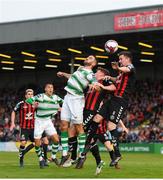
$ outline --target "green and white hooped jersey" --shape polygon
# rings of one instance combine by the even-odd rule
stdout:
[[[34,102],[34,101],[39,103],[37,108],[36,111],[36,115],[35,113],[36,118],[51,119],[57,112],[60,107],[60,104],[63,103],[63,99],[62,99],[58,96],[57,95],[53,95],[50,97],[43,93],[41,94],[39,94],[29,99],[27,99],[27,102],[31,103],[30,104]]]
[[[86,69],[83,67],[79,67],[70,77],[67,83],[67,86],[65,88],[66,91],[74,95],[79,96],[84,96],[84,89],[86,89],[89,84],[93,84],[94,82],[98,82],[97,81],[94,74],[92,70]]]

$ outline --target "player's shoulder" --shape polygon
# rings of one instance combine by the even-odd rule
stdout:
[[[40,93],[36,95],[34,96],[38,98],[44,97],[44,93]]]
[[[54,100],[61,100],[63,98],[60,98],[57,94],[53,94],[52,96]]]
[[[133,64],[132,63],[126,66],[130,69],[130,70],[135,68]]]
[[[21,101],[19,101],[16,105],[16,106],[20,106],[20,105],[25,103],[25,101],[23,100]]]
[[[19,101],[16,105],[15,104],[14,111],[18,111],[16,110],[20,109],[21,105],[22,105],[26,102],[22,100],[23,101]]]
[[[127,67],[128,67],[130,71],[131,72],[135,73],[136,71],[136,70],[133,64],[132,63],[126,66]]]

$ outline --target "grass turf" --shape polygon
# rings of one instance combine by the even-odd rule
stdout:
[[[35,153],[28,153],[25,157],[25,168],[19,168],[18,163],[18,153],[8,152],[0,152],[0,178],[163,178],[163,155],[153,154],[126,154],[128,153],[123,154],[123,159],[119,162],[121,169],[110,168],[108,165],[109,161],[109,155],[105,152],[101,153],[102,158],[106,163],[105,167],[102,169],[102,173],[98,176],[94,176],[96,167],[93,157],[89,154],[86,161],[83,169],[75,169],[74,166],[67,168],[56,167],[53,163],[50,163],[50,166],[44,169],[40,169],[38,165],[38,160]]]

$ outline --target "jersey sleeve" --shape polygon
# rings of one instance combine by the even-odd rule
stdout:
[[[128,64],[130,65],[125,66],[129,68],[130,72],[134,72],[135,70],[135,69],[133,65],[134,64]]]
[[[97,81],[95,77],[95,74],[93,73],[89,73],[86,77],[87,79],[90,83],[91,84],[96,83],[94,82],[98,82]]]
[[[39,94],[35,96],[26,100],[27,103],[32,104],[34,103],[32,102],[42,102],[43,100],[43,95],[41,94]]]
[[[18,103],[17,103],[13,110],[16,112],[20,110],[20,107],[22,103],[22,101]]]

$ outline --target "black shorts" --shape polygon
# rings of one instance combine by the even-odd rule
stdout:
[[[29,141],[34,142],[34,129],[21,129],[20,134],[20,141],[26,141],[31,140]],[[46,137],[46,135],[45,130],[42,135],[42,138]]]
[[[96,111],[88,110],[84,110],[83,115],[83,123],[84,131],[87,132],[91,123],[91,120],[92,122],[94,115],[95,117]]]
[[[34,129],[21,129],[20,134],[20,141],[26,141],[31,140],[29,141],[34,142]]]
[[[104,134],[96,134],[94,139],[95,141],[99,140],[100,142],[104,144],[106,141],[111,141],[111,140],[108,135],[107,133],[102,133]]]
[[[105,118],[107,120],[112,122],[116,124],[118,124],[118,123],[121,119],[124,114],[125,110],[126,111],[128,103],[127,105],[127,102],[125,100],[119,97],[112,97],[112,98],[105,102],[102,106],[98,113],[99,114]]]

